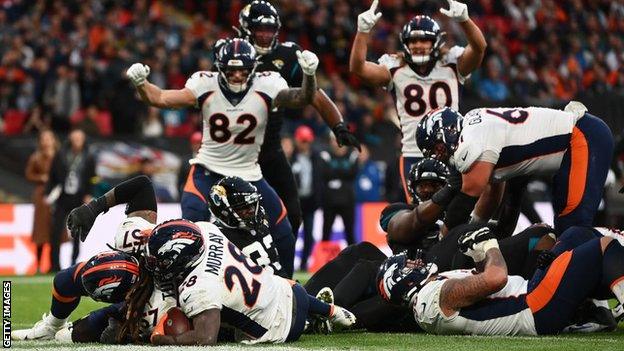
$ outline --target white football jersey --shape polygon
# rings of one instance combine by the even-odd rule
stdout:
[[[554,109],[535,107],[527,108],[484,108],[472,110],[465,115],[459,144],[451,159],[451,163],[455,165],[460,172],[466,173],[475,161],[485,161],[495,164],[493,176],[493,181],[503,181],[520,175],[552,175],[559,170],[564,153],[569,147],[571,133],[579,117],[572,113]]]
[[[237,340],[248,343],[272,342],[277,343],[286,341],[291,326],[293,310],[293,293],[291,285],[286,279],[276,276],[254,263],[226,238],[216,226],[208,222],[197,222],[204,237],[205,251],[200,262],[178,287],[180,307],[189,318],[209,309],[220,309],[222,323],[235,327]]]
[[[116,232],[114,240],[114,249],[131,254],[140,253],[142,249],[143,241],[143,237],[146,231],[150,231],[156,226],[141,217],[136,217],[134,216],[125,218],[119,226]]]
[[[506,286],[502,290],[490,295],[483,300],[471,306],[465,307],[448,317],[444,315],[439,305],[441,287],[448,279],[465,277],[474,273],[468,270],[457,270],[442,273],[437,279],[426,284],[415,297],[415,301],[412,306],[415,318],[419,325],[428,333],[441,334],[503,335],[537,335],[533,315],[526,303],[527,281],[519,276],[509,276]]]
[[[149,339],[150,336],[158,322],[169,309],[177,306],[177,302],[175,296],[171,293],[167,293],[160,290],[156,287],[154,287],[152,294],[146,304],[145,303],[142,319],[140,322],[140,336],[145,339]]]
[[[464,47],[454,46],[436,62],[435,66],[427,76],[421,76],[415,72],[397,56],[385,54],[378,60],[379,64],[387,67],[390,71],[392,78],[387,88],[393,96],[400,121],[402,136],[402,155],[406,157],[423,157],[422,151],[418,147],[415,139],[417,126],[423,116],[431,110],[440,107],[447,106],[459,111],[460,90],[466,78],[460,75],[456,67],[457,61],[464,51]]]
[[[263,177],[257,161],[260,149],[263,142],[267,120],[273,100],[280,91],[288,88],[286,81],[276,72],[266,72],[256,73],[250,87],[238,104],[234,105],[228,100],[219,86],[218,73],[201,71],[193,74],[187,81],[185,87],[191,90],[197,99],[197,107],[201,109],[203,120],[203,138],[201,147],[196,157],[190,160],[190,164],[199,164],[214,172],[227,176],[238,176],[247,181],[257,181]]]

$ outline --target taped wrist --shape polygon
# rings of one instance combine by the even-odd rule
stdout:
[[[474,207],[478,200],[478,197],[474,197],[466,194],[460,191],[453,199],[447,207],[446,214],[444,222],[449,230],[461,224],[468,223],[470,216],[471,212],[473,211]]]
[[[453,199],[457,193],[457,191],[449,186],[446,186],[441,189],[432,195],[431,201],[444,209],[446,208]]]
[[[125,213],[128,214],[137,211],[146,210],[157,211],[156,198],[151,180],[146,176],[138,176],[125,181],[121,183],[114,188],[115,204],[121,204],[126,203],[127,205]]]

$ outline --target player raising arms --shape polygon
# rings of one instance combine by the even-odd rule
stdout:
[[[294,42],[279,42],[278,37],[281,23],[277,9],[270,2],[263,0],[254,0],[240,11],[239,18],[240,28],[236,29],[241,37],[247,40],[253,45],[257,53],[257,72],[273,71],[278,72],[286,81],[290,87],[300,87],[303,79],[303,73],[297,59],[296,52],[302,49]],[[302,215],[295,180],[285,155],[281,147],[281,132],[283,121],[282,114],[286,117],[298,117],[304,112],[299,109],[287,109],[269,117],[267,124],[266,131],[259,158],[259,162],[263,175],[267,181],[275,190],[284,202],[295,236],[297,235]],[[339,145],[360,148],[359,142],[347,128],[337,107],[329,98],[322,89],[317,89],[312,104],[333,132]]]
[[[458,111],[461,86],[469,75],[479,66],[483,58],[486,46],[485,38],[474,22],[469,18],[467,5],[453,0],[448,0],[449,9],[440,8],[440,12],[458,22],[466,36],[469,44],[465,47],[454,46],[447,51],[443,51],[445,33],[441,29],[437,22],[428,16],[418,15],[405,24],[400,34],[401,52],[395,55],[383,55],[377,63],[366,61],[367,45],[371,30],[382,14],[376,13],[378,0],[374,0],[370,8],[358,16],[358,30],[354,40],[350,58],[350,71],[369,85],[385,87],[393,94],[399,118],[402,135],[402,153],[399,169],[407,203],[410,201],[407,185],[407,175],[412,165],[418,162],[424,155],[415,142],[416,127],[421,118],[430,110],[443,106],[449,106]]]
[[[164,90],[148,82],[149,67],[140,63],[133,64],[127,71],[127,75],[136,87],[143,101],[153,106],[164,108],[198,107],[202,111],[204,126],[202,145],[197,156],[189,161],[192,165],[181,200],[183,218],[195,221],[208,220],[207,200],[212,185],[224,176],[238,176],[254,184],[262,196],[262,203],[269,217],[270,230],[280,254],[282,267],[288,276],[292,276],[294,257],[294,239],[286,211],[280,199],[271,186],[264,180],[258,161],[258,156],[263,140],[269,114],[272,110],[282,108],[300,108],[312,102],[316,89],[315,73],[319,60],[311,51],[297,52],[298,62],[304,72],[302,88],[288,88],[286,81],[276,72],[256,73],[256,55],[254,47],[244,39],[233,39],[222,45],[216,56],[218,72],[196,72],[188,80],[184,88],[177,90]]]

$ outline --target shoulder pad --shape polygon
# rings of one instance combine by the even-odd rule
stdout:
[[[129,217],[124,219],[117,229],[114,240],[114,249],[131,254],[139,253],[146,237],[146,231],[150,231],[156,226],[141,217]]]
[[[263,72],[257,72],[252,87],[252,89],[263,92],[267,94],[272,98],[280,91],[288,88],[288,84],[285,79],[281,76],[279,72],[271,71],[267,71]]]
[[[448,64],[457,64],[458,59],[463,53],[465,49],[464,47],[458,46],[454,46],[440,59],[441,63],[445,65]]]
[[[460,136],[460,142],[457,148],[452,157],[452,163],[460,173],[466,173],[470,168],[475,161],[482,155],[483,151],[482,144],[473,140],[466,140]]]

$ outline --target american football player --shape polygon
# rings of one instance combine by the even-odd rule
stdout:
[[[441,8],[440,12],[457,22],[464,32],[468,43],[466,47],[455,46],[449,49],[444,48],[445,34],[435,20],[428,16],[418,15],[405,24],[400,34],[401,50],[398,54],[392,55],[387,54],[382,56],[377,63],[366,61],[367,48],[370,32],[382,14],[377,11],[378,0],[374,0],[370,8],[358,16],[358,29],[354,40],[350,58],[350,71],[369,85],[386,87],[394,97],[402,134],[402,155],[398,164],[406,199],[409,203],[409,193],[407,187],[407,175],[412,165],[422,159],[423,153],[415,141],[416,126],[422,117],[431,110],[443,106],[449,106],[458,111],[461,88],[472,71],[478,68],[484,56],[486,45],[485,38],[474,22],[469,18],[467,5],[453,0],[448,0],[449,9]]]
[[[258,65],[255,71],[260,72],[274,71],[279,73],[286,81],[290,87],[300,87],[302,83],[303,73],[297,59],[296,52],[302,50],[300,46],[292,42],[280,42],[278,38],[281,22],[277,9],[270,3],[264,0],[253,0],[239,12],[239,36],[249,41],[256,49]],[[259,157],[259,163],[264,177],[284,202],[295,237],[297,236],[302,216],[295,180],[280,144],[281,137],[280,133],[283,122],[283,116],[291,118],[301,116],[304,111],[289,108],[282,111],[276,111],[268,120],[265,134]],[[359,148],[360,143],[347,128],[339,110],[322,89],[317,89],[312,104],[333,131],[339,144]]]
[[[462,188],[448,205],[444,223],[449,229],[468,221],[476,202],[489,186],[491,194],[499,192],[491,189],[500,188],[505,180],[520,176],[533,175],[553,176],[553,203],[555,215],[554,222],[557,235],[573,225],[591,227],[601,199],[613,152],[613,136],[608,126],[600,119],[588,113],[584,105],[573,101],[563,110],[536,107],[522,108],[484,108],[472,110],[463,117],[455,111],[446,107],[431,111],[419,123],[416,137],[418,145],[425,153],[443,161],[449,161],[462,175]]]
[[[326,304],[311,296],[299,284],[275,275],[254,263],[226,238],[216,226],[208,222],[192,222],[184,220],[169,220],[155,227],[144,248],[145,266],[157,284],[173,281],[177,283],[180,307],[187,316],[192,319],[193,329],[176,336],[164,335],[163,330],[156,328],[151,337],[152,343],[159,345],[214,345],[222,322],[237,328],[236,340],[252,344],[263,342],[278,343],[297,340],[303,331],[308,314],[322,315],[327,318],[336,326],[349,327],[355,323],[355,317],[348,311],[338,306]],[[131,301],[128,314],[143,310],[142,306],[134,305]]]
[[[256,72],[256,55],[254,47],[244,39],[233,39],[222,45],[216,54],[218,72],[196,72],[188,79],[184,88],[177,90],[164,90],[148,82],[149,67],[140,63],[133,64],[127,71],[127,75],[135,86],[144,101],[152,106],[170,108],[196,107],[201,109],[204,122],[203,142],[197,156],[189,161],[192,165],[181,200],[183,217],[192,221],[208,220],[207,201],[211,186],[224,176],[238,176],[253,183],[262,195],[262,204],[269,217],[270,230],[283,261],[291,263],[282,266],[287,275],[292,276],[294,257],[294,239],[285,207],[271,186],[264,180],[258,161],[258,156],[271,110],[282,108],[300,108],[312,102],[316,89],[315,72],[318,66],[318,58],[312,52],[304,51],[297,54],[299,64],[304,72],[302,88],[288,88],[286,81],[276,72]]]
[[[573,226],[563,233],[553,249],[562,252],[551,262],[546,262],[543,269],[539,269],[530,280],[508,274],[506,264],[498,247],[498,242],[487,227],[464,233],[459,239],[459,245],[463,253],[474,260],[477,270],[461,270],[438,272],[436,265],[425,260],[409,260],[405,254],[390,257],[384,264],[377,277],[380,294],[389,300],[400,301],[411,308],[419,325],[428,333],[441,334],[506,335],[534,335],[557,334],[567,326],[581,304],[588,298],[601,298],[616,297],[620,303],[624,300],[624,249],[617,240],[610,237],[596,237],[586,234],[587,228]],[[597,268],[602,274],[596,274]]]
[[[139,268],[138,261],[132,256],[118,251],[108,251],[96,255],[85,261],[58,272],[54,277],[50,313],[43,315],[42,319],[31,328],[12,331],[11,338],[15,340],[49,340],[54,338],[56,333],[65,327],[69,316],[78,306],[82,296],[88,296],[97,301],[115,304],[124,301],[126,294],[139,277]],[[117,315],[118,307],[114,305],[99,311],[105,317],[96,319],[108,321],[108,316]]]

